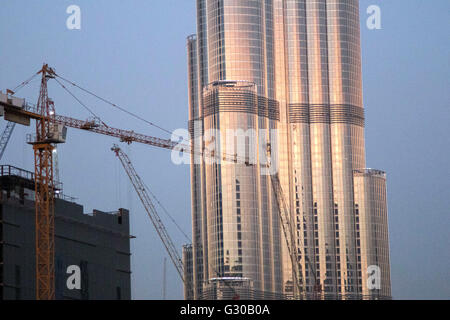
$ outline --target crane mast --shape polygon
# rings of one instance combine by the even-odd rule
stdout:
[[[140,199],[145,209],[165,248],[177,271],[183,282],[184,282],[184,275],[182,259],[181,259],[175,246],[169,235],[148,194],[145,185],[137,173],[128,156],[115,144],[111,149],[119,159]]]
[[[47,83],[48,79],[54,77],[54,71],[45,64],[40,72],[42,74],[40,94],[37,105],[37,111],[43,117],[36,121],[36,138],[29,142],[33,145],[35,164],[35,190],[36,256],[36,296],[37,300],[53,300],[55,297],[55,283],[54,252],[55,248],[54,235],[54,191],[53,168],[53,146],[50,138],[54,129],[52,127],[53,122],[51,120],[55,113],[53,102],[48,98]]]

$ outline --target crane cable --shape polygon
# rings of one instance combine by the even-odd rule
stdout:
[[[191,244],[191,240],[187,235],[181,228],[177,223],[175,220],[169,213],[162,204],[151,191],[142,179],[141,178],[141,182],[142,182],[144,186],[153,198],[159,205],[168,216],[178,229]],[[227,280],[223,279],[224,284],[230,289],[233,291],[234,297],[239,296],[234,288],[229,284]],[[208,263],[208,266],[211,267],[218,277],[220,278],[224,277],[217,270],[215,267]]]
[[[11,94],[14,94],[21,90],[24,87],[30,83],[38,74],[39,73],[36,73],[28,79],[24,81],[15,87],[11,90],[10,91],[14,92]]]
[[[55,78],[55,81],[67,92],[81,105],[90,113],[104,125],[107,127],[109,126],[104,122],[103,122],[99,116],[98,116],[88,107],[79,99],[68,89],[59,81]]]
[[[108,100],[99,96],[96,94],[84,88],[83,88],[75,83],[64,78],[59,75],[56,74],[56,76],[66,82],[90,95],[95,97],[100,100],[108,104],[133,117],[146,123],[167,133],[171,135],[173,133],[172,132],[154,123],[147,120],[132,112],[131,112],[124,108],[115,104]]]
[[[157,198],[151,191],[145,183],[146,182],[142,181],[145,187],[149,193],[162,209],[165,213],[167,215],[177,228],[183,235],[188,241],[190,244],[191,240],[188,235],[187,235],[168,211]]]
[[[57,74],[55,76],[90,95],[95,97],[100,100],[132,116],[133,117],[161,130],[171,135],[173,134],[170,131],[131,112],[122,107],[121,107],[98,95],[86,89],[81,87],[75,83],[68,80],[64,78]],[[220,152],[225,158],[222,160],[234,162],[241,161],[244,163],[248,162],[246,157],[238,157],[237,154],[229,154],[225,152]],[[104,125],[108,127],[105,123],[88,108],[72,93],[55,78],[56,81],[67,91],[82,105],[92,114],[101,121]],[[191,141],[187,140],[183,137],[178,135],[179,141],[176,143],[188,142],[186,143],[191,143]],[[214,155],[214,150],[210,156],[211,158],[221,159],[221,156]],[[203,156],[205,155],[204,151],[198,151],[200,152],[193,151],[193,153]]]

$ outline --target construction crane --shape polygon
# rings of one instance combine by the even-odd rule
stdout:
[[[0,139],[0,159],[2,159],[4,153],[7,145],[10,139],[16,123],[12,122],[7,122],[5,129],[2,134],[1,138]]]
[[[298,249],[296,245],[294,230],[291,222],[291,218],[281,185],[279,178],[278,173],[270,175],[272,187],[277,203],[279,216],[286,243],[287,248],[291,262],[292,268],[294,299],[301,298],[301,295],[303,292],[300,280],[301,276],[300,269],[297,256]]]
[[[98,121],[97,119],[81,120],[61,115],[54,114],[50,120],[54,123],[62,126],[84,130],[108,136],[119,138],[121,142],[131,143],[134,142],[140,143],[156,147],[183,152],[190,152],[191,149],[189,145],[176,142],[168,139],[164,139],[137,133],[133,131],[126,130],[110,127]],[[33,119],[37,121],[43,121],[50,118],[38,113],[37,109],[31,105],[25,104],[23,108],[18,108],[10,104],[6,103],[0,101],[0,105],[4,107],[5,113],[12,115],[25,120]]]
[[[297,255],[302,253],[296,244],[296,240],[294,232],[295,229],[292,220],[292,216],[289,210],[285,199],[284,194],[279,178],[278,172],[275,173],[270,175],[272,187],[277,203],[279,215],[286,244],[291,262],[294,287],[294,298],[307,299],[307,294],[305,284],[302,278],[302,275]],[[314,281],[313,292],[313,300],[320,299],[322,291],[322,287],[320,283],[317,279],[316,271],[313,267],[313,265],[306,254],[304,256],[306,265],[313,276]],[[267,146],[267,152],[269,161],[268,166],[269,168],[271,164],[270,160],[271,158],[271,146],[270,142]]]
[[[130,131],[108,127],[104,124],[91,120],[84,121],[55,114],[53,102],[47,96],[47,81],[52,75],[45,65],[42,71],[42,78],[39,102],[37,109],[27,104],[20,107],[15,105],[10,101],[0,101],[1,106],[9,120],[13,119],[21,124],[29,124],[30,119],[36,120],[36,137],[28,137],[29,143],[33,144],[35,155],[35,164],[36,182],[35,186],[36,200],[36,287],[37,285],[36,296],[37,300],[46,299],[54,299],[54,212],[55,182],[53,178],[53,152],[54,148],[52,144],[62,142],[54,138],[54,127],[70,127],[119,138],[123,143],[137,142],[157,147],[185,152],[191,149],[186,145],[181,145],[170,140],[148,136]],[[177,271],[183,281],[183,271],[181,260],[160,219],[146,191],[142,182],[129,161],[128,157],[122,152],[121,160],[128,174],[140,196],[148,213],[172,260],[176,266]]]
[[[45,63],[42,68],[34,76],[41,74],[41,83],[38,103],[34,111],[36,123],[35,135],[27,137],[27,142],[33,146],[35,162],[35,213],[36,287],[36,300],[51,300],[55,298],[54,273],[54,200],[56,188],[53,176],[53,152],[55,144],[63,143],[65,138],[65,127],[54,122],[55,111],[53,101],[48,98],[47,81],[55,77],[55,71]],[[13,123],[28,125],[32,117],[22,113],[26,109],[23,99],[12,97],[13,92],[7,89],[7,95],[1,95],[0,102],[5,119]]]
[[[176,248],[151,200],[144,183],[134,168],[128,156],[116,145],[115,145],[110,149],[115,152],[127,174],[145,209],[167,252],[183,282],[184,282],[184,275],[182,259],[180,257]]]
[[[47,83],[48,79],[54,78],[54,72],[46,63],[38,73],[42,75],[40,92],[37,107],[37,112],[42,117],[36,121],[36,136],[28,141],[33,146],[35,162],[35,203],[36,245],[36,296],[37,300],[53,300],[55,297],[55,287],[54,252],[55,248],[54,235],[54,201],[55,189],[53,175],[53,144],[64,142],[60,138],[55,130],[55,124],[53,120],[55,114],[54,103],[48,98]]]
[[[55,192],[53,174],[53,144],[63,142],[55,131],[54,121],[51,120],[54,118],[55,111],[53,102],[48,98],[47,83],[48,79],[54,78],[54,71],[45,64],[38,74],[42,74],[40,92],[37,107],[37,112],[42,117],[36,121],[36,136],[28,141],[33,146],[35,162],[35,190],[36,246],[36,296],[37,300],[50,300],[55,298],[54,276],[54,252],[55,248],[54,241],[54,196]]]
[[[273,192],[274,192],[278,208],[279,216],[282,226],[282,228],[292,266],[292,270],[294,286],[294,298],[300,298],[307,299],[307,294],[305,288],[305,284],[302,280],[302,275],[299,262],[298,261],[298,254],[301,254],[300,250],[297,246],[294,232],[295,228],[292,222],[291,215],[286,202],[279,178],[278,172],[270,175]],[[314,300],[318,299],[321,293],[321,285],[317,280],[316,273],[306,253],[304,256],[305,262],[314,278],[314,288],[313,286]],[[271,145],[268,143],[267,150],[269,162],[268,166],[270,167],[270,163]]]
[[[173,263],[182,281],[185,283],[184,274],[184,265],[159,215],[148,193],[152,193],[147,188],[145,184],[137,173],[128,156],[115,144],[111,149],[119,159],[125,170],[147,213]],[[233,287],[229,285],[227,281],[224,281],[225,285],[233,292],[233,300],[239,300],[240,296]],[[163,292],[165,298],[165,288],[166,284],[165,282],[166,270],[164,266]],[[221,276],[219,272],[213,268],[215,272],[218,276]],[[190,296],[193,296],[191,291]],[[192,291],[193,288],[188,289]],[[153,196],[158,202],[154,195]]]
[[[190,145],[150,136],[108,126],[97,118],[85,121],[56,114],[53,101],[48,98],[47,85],[47,80],[60,77],[46,63],[38,73],[42,75],[40,92],[38,103],[36,108],[25,103],[21,106],[14,105],[10,100],[5,101],[0,98],[0,105],[6,120],[29,126],[31,118],[36,120],[36,137],[29,137],[28,142],[33,145],[35,157],[35,175],[36,179],[35,188],[36,214],[36,299],[54,299],[54,200],[56,189],[53,174],[53,156],[54,144],[65,142],[66,127],[75,128],[113,137],[119,138],[121,142],[131,143],[136,142],[156,147],[187,153],[193,153],[197,152],[191,149]],[[117,147],[112,147],[121,161],[161,239],[183,281],[183,266],[180,258],[146,191],[145,186],[137,174],[127,156]],[[296,255],[297,250],[289,213],[277,174],[271,176],[272,185],[279,209],[279,215],[284,235],[289,252],[293,273],[295,297],[299,297],[301,291],[299,266]],[[201,156],[232,162],[237,162],[236,155],[224,155],[222,160],[221,155],[215,155],[213,151],[203,150]]]

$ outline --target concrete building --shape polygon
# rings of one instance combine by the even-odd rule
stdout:
[[[267,295],[293,295],[292,263],[280,229],[275,199],[267,170],[267,153],[270,146],[270,164],[276,171],[289,206],[291,223],[295,233],[303,298],[314,299],[389,299],[391,295],[385,175],[382,171],[366,169],[364,133],[365,120],[362,92],[359,4],[358,0],[197,0],[197,34],[188,38],[189,106],[189,128],[196,153],[191,156],[191,173],[193,240],[192,254],[194,297],[201,298],[204,290],[211,291],[221,278],[247,279],[254,289]],[[198,154],[206,154],[225,161],[210,161]],[[372,281],[371,275],[380,277],[380,281]]]
[[[114,213],[107,213],[95,210],[92,214],[84,214],[82,206],[69,199],[56,198],[55,204],[55,299],[87,299],[92,300],[109,299],[131,299],[131,288],[129,214],[127,210],[121,209]],[[35,300],[35,280],[36,276],[35,265],[35,219],[34,196],[34,173],[10,166],[2,165],[0,169],[0,290],[1,300]],[[69,265],[80,267],[81,279],[81,288],[70,290],[66,283],[72,273],[67,273]]]

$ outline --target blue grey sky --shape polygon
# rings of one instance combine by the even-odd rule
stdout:
[[[397,299],[450,299],[450,144],[449,41],[450,1],[446,0],[361,0],[361,17],[364,93],[366,112],[366,146],[368,167],[385,170],[388,174],[388,195],[393,297]],[[195,0],[139,0],[129,1],[107,0],[50,0],[44,1],[2,0],[0,7],[0,89],[12,88],[35,73],[45,61],[55,68],[57,73],[169,130],[186,127],[188,115],[187,96],[186,36],[195,32]],[[67,143],[59,147],[59,165],[65,193],[78,198],[87,213],[95,209],[110,211],[123,206],[131,211],[131,231],[137,238],[132,241],[132,295],[134,299],[161,299],[164,249],[118,161],[109,149],[116,139],[70,129]],[[169,151],[138,144],[122,147],[130,156],[142,178],[189,235],[191,229],[189,167],[172,165]],[[166,138],[170,137],[166,133],[114,110],[102,103],[74,90],[108,125]],[[25,134],[33,132],[33,127],[17,127],[1,162],[33,170],[33,156],[31,147],[25,143]],[[55,83],[50,83],[49,91],[56,104],[57,113],[83,119],[90,115]],[[168,299],[182,299],[182,285],[173,266],[168,263]],[[73,3],[81,7],[81,30],[67,30],[66,25],[66,8]],[[367,7],[373,4],[379,5],[382,13],[382,30],[366,29]],[[35,104],[40,86],[37,81],[18,93]],[[165,219],[169,231],[178,247],[187,242],[170,221]],[[0,131],[6,123],[0,119]]]

